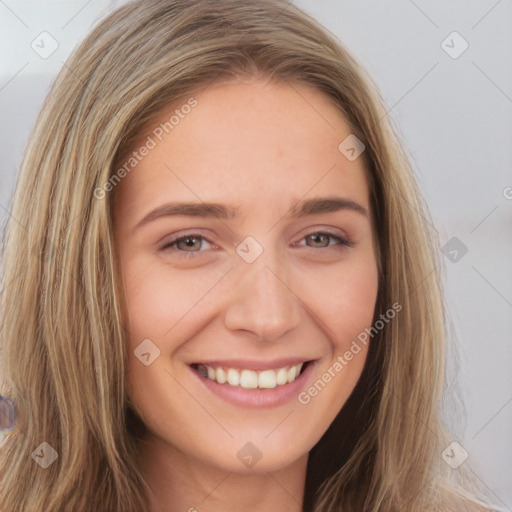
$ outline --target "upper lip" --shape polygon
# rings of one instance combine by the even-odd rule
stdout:
[[[257,371],[260,370],[277,369],[289,366],[293,366],[301,363],[305,363],[314,360],[311,358],[306,358],[294,357],[292,358],[287,358],[263,361],[261,360],[234,359],[222,360],[195,361],[190,365],[206,365],[215,368],[220,367],[224,368],[245,369]]]

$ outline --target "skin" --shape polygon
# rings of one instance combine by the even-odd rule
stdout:
[[[282,405],[261,409],[236,406],[211,393],[189,367],[192,362],[229,359],[272,360],[295,356],[316,362],[302,390],[306,390],[326,373],[364,329],[371,326],[377,296],[378,280],[374,232],[370,212],[369,193],[361,157],[350,162],[337,148],[352,130],[326,95],[305,85],[275,83],[257,78],[217,83],[193,95],[199,104],[116,186],[114,208],[114,230],[125,293],[129,336],[127,386],[130,403],[150,431],[143,445],[140,467],[151,489],[151,510],[164,512],[193,511],[285,510],[295,512],[301,511],[308,454],[345,403],[361,375],[367,353],[366,346],[305,406],[295,397]],[[218,203],[239,208],[239,220],[180,215],[164,216],[139,224],[153,210],[170,201]],[[286,214],[301,200],[334,196],[346,198],[364,207],[368,215],[349,209],[291,217]],[[261,245],[263,253],[249,264],[234,249],[249,235]],[[144,339],[151,339],[161,354],[147,367],[133,353]],[[261,459],[249,469],[236,454],[249,441],[261,452]],[[151,131],[188,100],[188,96],[174,103],[139,139],[142,145]],[[162,246],[186,234],[200,234],[207,239],[181,243],[162,250]],[[334,238],[309,236],[327,230],[352,242],[352,247],[341,244]]]

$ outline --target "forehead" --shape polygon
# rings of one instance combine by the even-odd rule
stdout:
[[[136,164],[123,180],[116,192],[129,201],[132,210],[137,211],[150,203],[175,199],[223,202],[256,208],[266,205],[273,210],[286,201],[286,196],[303,197],[309,193],[316,195],[337,192],[351,196],[368,207],[368,193],[363,162],[361,158],[351,161],[337,148],[351,133],[351,128],[340,111],[326,94],[305,85],[254,79],[213,84],[201,91],[184,96],[170,105],[143,130],[133,149],[138,154]],[[144,146],[151,147],[142,158],[140,152]],[[128,162],[131,152],[121,164]]]

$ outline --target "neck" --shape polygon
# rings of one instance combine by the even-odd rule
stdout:
[[[160,440],[153,440],[144,444],[144,449],[141,455],[141,466],[144,477],[150,488],[150,512],[238,512],[242,510],[251,510],[251,512],[266,512],[274,510],[285,510],[289,512],[301,512],[307,465],[307,455],[284,468],[274,471],[267,471],[239,473],[220,469],[184,454]]]

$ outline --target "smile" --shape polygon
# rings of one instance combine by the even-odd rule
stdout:
[[[300,375],[305,363],[299,363],[294,365],[284,366],[280,368],[272,369],[265,369],[261,371],[246,369],[225,368],[220,366],[214,367],[204,364],[200,364],[194,365],[196,370],[205,378],[218,383],[245,389],[271,389],[285,385],[294,382]]]
[[[298,395],[310,379],[311,375],[318,363],[317,359],[299,359],[295,357],[280,360],[266,361],[249,360],[213,361],[193,363],[188,365],[193,374],[206,389],[211,394],[236,406],[250,408],[272,408],[296,400]]]

